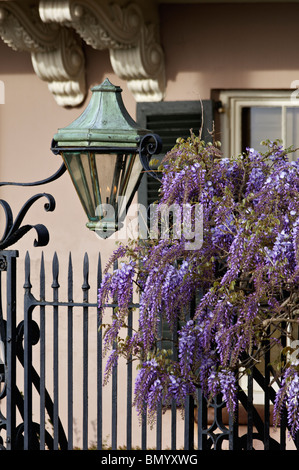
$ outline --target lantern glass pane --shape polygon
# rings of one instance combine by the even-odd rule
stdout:
[[[103,155],[97,153],[96,157],[97,173],[99,176],[99,180],[103,203],[111,204],[118,215],[123,213],[128,205],[131,201],[141,174],[142,166],[138,155],[134,154],[118,154],[114,160],[114,170],[112,178],[109,180],[105,177],[104,166],[106,170],[108,158],[104,163],[103,159]],[[110,186],[108,185],[108,181],[112,182]]]
[[[83,207],[88,217],[92,217],[95,213],[96,201],[98,196],[94,190],[94,185],[89,161],[88,154],[84,154],[80,152],[64,152],[63,157],[68,170]]]
[[[100,219],[105,215],[108,203],[113,209],[117,213],[124,208],[131,199],[137,183],[139,179],[142,167],[138,155],[134,154],[125,154],[121,153],[113,154],[104,154],[89,152],[64,152],[63,157],[83,207],[90,221],[96,221]],[[117,207],[120,200],[121,207]]]

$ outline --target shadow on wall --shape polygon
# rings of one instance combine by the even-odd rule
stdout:
[[[169,82],[177,82],[181,73],[185,77],[187,72],[194,72],[193,81],[199,80],[201,92],[217,87],[225,88],[244,87],[249,85],[248,80],[252,80],[251,73],[256,75],[255,83],[262,88],[285,87],[290,84],[281,83],[281,75],[272,74],[272,71],[284,72],[297,70],[297,64],[295,58],[297,39],[297,27],[296,23],[299,13],[299,5],[294,3],[272,3],[252,4],[204,4],[172,5],[166,4],[160,5],[160,17],[161,43],[166,55],[166,64],[167,78]],[[289,21],[282,21],[286,14]],[[269,79],[269,72],[271,76],[271,83]]]

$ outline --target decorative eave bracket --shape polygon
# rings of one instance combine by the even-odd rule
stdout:
[[[30,8],[26,6],[25,2],[5,1],[0,1],[0,35],[6,44],[17,51],[25,51],[30,53],[34,70],[39,78],[46,81],[57,102],[60,106],[75,106],[81,103],[84,99],[86,91],[85,88],[85,76],[84,57],[80,39],[72,30],[53,24],[46,24],[41,21],[37,8]]]
[[[109,49],[111,64],[115,73],[122,79],[127,81],[128,87],[137,101],[161,101],[164,96],[165,83],[164,78],[164,56],[159,41],[158,18],[151,3],[137,0],[133,3],[126,4],[121,0],[60,0],[39,0],[34,7],[28,7],[23,1],[0,1],[0,35],[6,44],[15,50],[30,52],[34,70],[39,78],[46,81],[58,104],[62,106],[75,106],[81,104],[86,95],[85,76],[85,64],[82,46],[82,41],[98,50]]]

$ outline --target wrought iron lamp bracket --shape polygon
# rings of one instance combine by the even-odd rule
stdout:
[[[162,140],[159,135],[155,134],[146,134],[141,138],[139,150],[139,155],[141,163],[145,172],[149,175],[161,182],[161,180],[157,174],[150,166],[150,160],[152,156],[160,153],[162,149]]]
[[[0,250],[4,250],[14,244],[23,237],[26,233],[32,229],[36,229],[37,237],[34,242],[34,246],[46,246],[49,241],[49,233],[47,228],[42,224],[31,225],[29,224],[22,225],[24,219],[31,206],[38,200],[44,197],[48,200],[45,204],[44,207],[47,212],[52,212],[55,208],[55,199],[50,193],[38,193],[27,200],[17,215],[14,219],[11,207],[7,201],[0,199],[0,204],[3,208],[6,220],[5,228],[1,239],[0,240]],[[43,185],[54,181],[64,174],[66,170],[64,163],[63,163],[56,173],[45,179],[33,182],[26,183],[6,182],[0,182],[0,187],[5,186],[29,186],[31,187]]]

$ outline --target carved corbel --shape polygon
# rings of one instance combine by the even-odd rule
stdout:
[[[125,49],[110,49],[110,58],[112,66],[116,74],[121,78],[127,80],[128,87],[134,96],[137,102],[150,101],[158,102],[162,100],[164,96],[165,85],[164,62],[164,55],[161,46],[155,39],[155,25],[146,26],[144,25],[140,32],[140,37],[137,45],[133,47]]]
[[[93,48],[98,50],[109,49],[111,64],[115,73],[121,78],[128,82],[128,86],[137,101],[159,101],[163,99],[165,87],[164,74],[164,55],[158,39],[158,22],[152,18],[148,21],[141,2],[130,3],[123,6],[118,3],[113,3],[108,0],[100,2],[96,0],[62,0],[58,2],[54,0],[41,0],[39,4],[39,10],[41,18],[45,23],[55,23],[74,28],[84,41]]]
[[[25,51],[30,52],[34,70],[38,77],[48,83],[48,86],[58,104],[64,106],[74,106],[79,104],[84,100],[85,94],[85,77],[84,58],[80,40],[73,31],[66,28],[62,28],[54,24],[45,24],[41,21],[38,10],[34,8],[30,8],[13,1],[7,2],[0,2],[0,35],[3,40],[8,46],[17,51]]]
[[[0,35],[4,42],[15,51],[24,51],[28,52],[45,51],[54,50],[59,34],[59,28],[54,25],[43,25],[36,9],[31,9],[23,5],[22,6],[15,2],[8,2],[0,1]]]
[[[77,106],[83,102],[86,94],[85,73],[85,62],[80,40],[74,35],[72,31],[65,28],[61,28],[59,39],[57,46],[54,50],[47,52],[36,52],[32,53],[32,61],[35,72],[41,79],[47,81],[49,89],[53,95],[58,105],[63,106]]]
[[[74,28],[85,42],[95,49],[125,48],[137,43],[139,34],[143,21],[142,12],[138,5],[134,4],[130,4],[123,9],[118,3],[109,4],[95,0],[62,0],[58,2],[54,0],[41,0],[39,3],[39,11],[41,19],[45,23],[54,22],[66,26]]]

